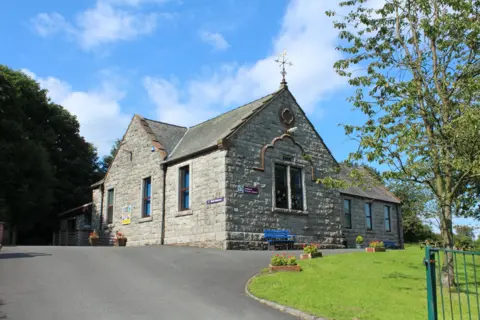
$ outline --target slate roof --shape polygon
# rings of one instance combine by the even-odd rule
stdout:
[[[340,189],[340,193],[351,195],[393,203],[401,203],[400,199],[395,196],[394,194],[389,191],[378,181],[369,174],[365,169],[361,168],[356,168],[357,170],[361,170],[366,173],[366,181],[364,186],[353,186],[346,189]],[[344,181],[351,182],[351,179],[349,179],[348,174],[354,169],[344,165],[340,165],[341,169],[339,174],[339,178]]]
[[[185,134],[187,132],[187,128],[185,127],[169,124],[153,120],[144,118],[150,128],[157,139],[161,144],[164,148],[169,155]]]
[[[218,144],[218,140],[226,137],[247,119],[257,110],[273,98],[279,91],[278,91],[254,101],[213,118],[189,128],[178,144],[166,159],[167,161],[174,160],[217,145]],[[157,140],[163,143],[163,141],[159,136]]]

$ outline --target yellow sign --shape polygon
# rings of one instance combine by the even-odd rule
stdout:
[[[131,217],[132,207],[130,204],[129,206],[123,207],[122,210],[121,222],[123,225],[127,225],[131,223]]]

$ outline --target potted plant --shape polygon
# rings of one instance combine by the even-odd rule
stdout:
[[[361,249],[362,247],[362,245],[364,241],[363,237],[360,234],[358,237],[357,235],[356,242],[356,247],[357,249]]]
[[[383,241],[377,240],[376,240],[369,243],[369,247],[367,249],[366,247],[366,252],[385,252],[386,250]]]
[[[126,246],[127,241],[127,237],[122,233],[118,231],[117,230],[115,237],[115,246]]]
[[[270,265],[269,266],[269,270],[270,272],[275,271],[292,271],[297,272],[301,271],[301,269],[297,262],[296,257],[294,256],[289,256],[287,257],[285,253],[281,255],[277,254],[273,256],[272,256]]]
[[[99,236],[96,230],[93,230],[89,235],[89,242],[91,246],[97,246],[99,242]]]
[[[308,245],[304,245],[303,247],[303,251],[304,253],[300,255],[300,260],[309,259],[320,257],[322,257],[322,253],[318,251],[318,246],[315,244],[312,244]]]

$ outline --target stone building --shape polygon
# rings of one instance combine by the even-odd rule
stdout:
[[[263,248],[263,230],[268,229],[289,229],[299,243],[317,242],[331,248],[342,247],[342,233],[346,236],[349,246],[355,246],[354,239],[359,233],[369,239],[379,238],[402,242],[397,198],[382,187],[377,186],[367,191],[357,188],[342,190],[329,189],[316,183],[316,179],[331,175],[339,165],[285,84],[278,91],[192,127],[183,127],[134,116],[123,138],[118,151],[103,180],[93,185],[92,227],[109,232],[121,231],[127,236],[129,246],[161,244],[175,244],[230,249]],[[371,203],[371,230],[367,230],[364,203]],[[388,207],[388,221],[383,207]]]

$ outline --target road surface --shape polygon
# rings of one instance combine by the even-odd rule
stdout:
[[[266,320],[294,318],[263,305],[247,297],[244,292],[245,281],[267,265],[272,252],[262,251],[226,251],[214,249],[202,249],[187,247],[154,246],[150,247],[4,247],[0,253],[0,298],[3,303],[0,310],[9,320],[83,320],[87,319],[104,320],[127,320],[226,319],[256,319]],[[325,250],[323,254],[337,254],[346,250]]]

